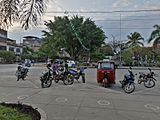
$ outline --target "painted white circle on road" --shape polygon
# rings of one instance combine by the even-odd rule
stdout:
[[[66,98],[60,97],[62,98],[56,98],[56,102],[63,103],[68,101],[68,99]]]
[[[100,105],[104,105],[102,106],[106,105],[110,105],[110,102],[106,100],[99,100],[96,102]]]
[[[22,100],[30,96],[26,95],[20,95],[22,96],[18,96],[17,99]]]
[[[145,107],[153,110],[156,111],[160,109],[160,107],[152,104],[148,104],[144,105]]]

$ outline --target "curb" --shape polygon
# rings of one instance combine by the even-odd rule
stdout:
[[[160,68],[156,67],[132,67],[132,69],[137,70],[148,70],[148,68],[151,68],[151,70],[160,70]],[[115,68],[118,69],[129,69],[129,67],[117,67],[119,68]]]
[[[28,103],[22,103],[20,104],[31,106],[31,107],[39,112],[41,116],[41,119],[39,120],[47,120],[47,116],[45,112],[40,108],[39,109],[36,105],[32,104],[32,105]],[[13,104],[18,104],[19,100],[18,102],[6,102],[0,101],[0,103]]]

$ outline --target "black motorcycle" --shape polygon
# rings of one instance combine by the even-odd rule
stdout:
[[[21,80],[20,79],[24,80],[26,78],[27,74],[29,71],[29,69],[22,66],[18,66],[16,72],[17,81]]]
[[[53,77],[51,76],[53,76],[52,69],[49,67],[52,67],[48,65],[48,67],[47,65],[48,71],[42,73],[42,76],[40,78],[42,88],[47,88],[51,86],[52,84]]]
[[[128,71],[129,73],[130,74],[125,74],[124,77],[123,81],[120,81],[121,85],[121,86],[125,92],[129,94],[130,93],[131,93],[135,90],[135,86],[134,79],[135,81],[135,76],[132,71],[132,70],[131,66]]]
[[[158,75],[153,72],[150,68],[148,68],[149,72],[148,74],[142,73],[144,72],[139,72],[138,84],[139,84],[143,83],[146,88],[151,88],[155,86],[155,81],[158,81],[154,78],[158,76]]]

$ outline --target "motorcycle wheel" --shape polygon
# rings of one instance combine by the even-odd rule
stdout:
[[[74,79],[72,75],[68,75],[64,78],[63,83],[66,85],[72,85],[74,81]]]
[[[151,78],[144,81],[144,86],[147,88],[151,88],[155,86],[155,81]]]
[[[131,93],[135,90],[135,86],[134,83],[129,83],[125,85],[124,85],[123,89],[126,93],[130,94]]]
[[[52,84],[52,78],[50,78],[46,79],[48,78],[41,80],[41,84],[42,88],[47,88],[51,86]]]

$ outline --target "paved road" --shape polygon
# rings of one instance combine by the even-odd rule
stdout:
[[[119,86],[119,80],[123,79],[123,75],[128,71],[125,69],[117,69],[116,74],[116,79],[117,84],[110,88],[104,88],[100,86],[96,83],[96,69],[86,69],[86,83],[81,83],[76,82],[70,86],[66,86],[61,82],[54,84],[49,88],[41,89],[39,78],[41,74],[46,68],[42,67],[31,67],[29,74],[25,81],[21,81],[17,82],[15,77],[16,65],[0,65],[0,101],[9,101],[7,102],[13,101],[15,102],[20,101],[23,103],[28,103],[33,104],[37,106],[45,111],[47,116],[47,120],[137,120],[159,120],[160,116],[160,77],[158,77],[158,81],[155,87],[150,89],[146,89],[143,85],[136,85],[136,89],[134,93],[130,94],[125,94]],[[154,71],[159,74],[160,73],[159,69]],[[134,73],[139,72],[139,70],[133,70]]]

